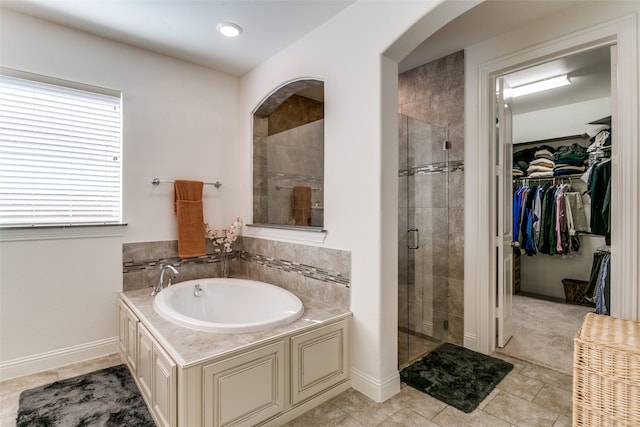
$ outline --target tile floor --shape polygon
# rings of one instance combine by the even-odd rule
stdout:
[[[376,403],[355,390],[351,389],[304,414],[286,425],[286,427],[339,426],[349,427],[396,426],[409,427],[413,426],[430,427],[436,426],[447,427],[464,426],[483,427],[509,427],[548,426],[552,427],[571,426],[572,398],[572,377],[568,375],[502,355],[495,356],[513,363],[514,368],[482,403],[471,414],[466,414],[408,386],[403,385],[400,393],[382,403]]]
[[[383,403],[376,403],[353,389],[348,390],[288,423],[286,427],[341,426],[379,426],[426,427],[439,426],[443,427],[466,426],[480,427],[547,426],[558,427],[571,425],[572,396],[572,380],[571,376],[502,355],[494,355],[514,363],[514,368],[476,410],[468,415],[408,386],[402,386],[401,392]],[[21,391],[58,380],[75,376],[121,363],[118,354],[19,378],[0,382],[0,427],[14,427],[19,397]]]

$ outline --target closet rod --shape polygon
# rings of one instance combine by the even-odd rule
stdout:
[[[170,180],[161,180],[157,178],[153,178],[151,182],[153,184],[152,185],[156,186],[160,184],[161,183],[174,183],[174,181]],[[205,182],[202,184],[207,185],[212,185],[217,188],[221,187],[223,185],[218,181],[212,183]]]
[[[574,179],[580,179],[584,175],[584,171],[583,173],[567,175],[561,175],[553,177],[519,177],[513,179],[513,183],[520,183],[526,181],[539,181],[543,182],[559,180],[558,181],[568,180],[570,182]]]

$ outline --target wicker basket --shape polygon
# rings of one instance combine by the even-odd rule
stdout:
[[[606,426],[640,426],[640,323],[588,313],[585,317],[581,327],[574,340],[573,410],[573,426],[587,426],[591,427]]]
[[[594,304],[585,298],[585,292],[588,286],[589,282],[581,280],[569,279],[563,279],[562,282],[564,287],[565,299],[566,303],[589,306],[593,308]]]

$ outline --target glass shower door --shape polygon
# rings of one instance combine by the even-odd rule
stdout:
[[[446,129],[405,116],[399,115],[399,209],[398,278],[399,302],[398,359],[400,368],[407,366],[426,354],[447,338],[448,318],[448,160],[446,145]]]

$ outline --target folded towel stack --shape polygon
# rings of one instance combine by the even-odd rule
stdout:
[[[512,176],[515,178],[525,177],[525,172],[521,167],[518,162],[513,162],[512,172]]]
[[[575,143],[570,146],[563,146],[558,148],[554,155],[555,161],[554,176],[560,176],[583,173],[585,170],[585,162],[588,156],[587,149]]]
[[[544,149],[542,150],[536,151],[534,160],[531,161],[527,170],[527,175],[532,178],[541,178],[554,177],[553,172],[555,165],[554,161],[548,157],[553,157],[553,154],[548,150]]]

